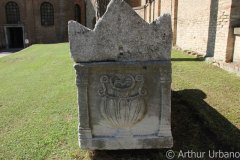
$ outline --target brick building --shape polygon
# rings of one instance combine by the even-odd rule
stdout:
[[[140,16],[148,22],[151,22],[159,16],[165,13],[172,14],[173,45],[185,50],[194,51],[207,57],[213,57],[215,60],[225,62],[240,62],[240,29],[237,27],[240,27],[240,0],[125,0]],[[25,43],[29,42],[29,44],[38,43],[50,43],[67,41],[67,21],[72,19],[76,20],[90,28],[94,28],[97,19],[95,15],[101,16],[105,11],[97,11],[101,8],[106,8],[106,6],[110,0],[0,0],[0,48],[22,47],[28,45]]]
[[[46,43],[63,42],[68,40],[67,33],[67,25],[68,21],[74,19],[81,23],[85,25],[85,4],[84,0],[0,0],[0,48],[21,48],[31,44],[38,43]]]
[[[172,27],[174,35],[173,41],[173,45],[178,47],[184,50],[194,51],[207,57],[213,57],[216,61],[221,62],[233,62],[240,63],[240,0],[148,0],[142,2],[140,7],[134,8],[139,15],[149,22],[153,21],[157,17],[162,14],[167,13],[171,14],[172,18]]]
[[[0,49],[7,48],[22,48],[32,44],[39,43],[53,43],[64,42],[68,41],[67,28],[67,24],[69,20],[75,20],[86,26],[93,29],[96,22],[96,0],[0,0]],[[139,0],[126,0],[129,4],[133,6],[140,5]]]

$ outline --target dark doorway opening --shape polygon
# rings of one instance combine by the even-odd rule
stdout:
[[[8,48],[24,48],[23,37],[23,28],[21,27],[9,27],[7,28],[8,44]]]

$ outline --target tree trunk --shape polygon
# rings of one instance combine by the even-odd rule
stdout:
[[[105,12],[107,8],[107,6],[110,1],[111,0],[98,0],[96,1],[97,5],[96,3],[97,8],[97,12],[96,13],[97,15],[96,16],[98,20],[101,16],[102,18],[102,16]]]

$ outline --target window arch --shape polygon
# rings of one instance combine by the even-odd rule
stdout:
[[[79,22],[80,24],[81,20],[81,9],[79,5],[77,4],[75,4],[75,21]]]
[[[16,24],[20,23],[20,16],[19,7],[17,3],[12,1],[8,2],[5,6],[6,18],[8,24]]]
[[[41,25],[45,26],[49,26],[54,25],[54,9],[52,4],[48,2],[43,2],[41,5],[40,11],[41,13]]]

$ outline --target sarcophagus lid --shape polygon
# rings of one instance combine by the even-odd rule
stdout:
[[[160,60],[170,60],[170,54],[172,43],[171,19],[170,15],[164,15],[160,17],[155,21],[150,24],[144,20],[126,3],[122,0],[112,0],[109,4],[105,13],[98,21],[94,29],[92,30],[74,21],[69,21],[69,37],[71,53],[72,57],[75,62],[83,62],[106,61],[112,60],[113,61],[137,61]]]

